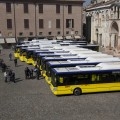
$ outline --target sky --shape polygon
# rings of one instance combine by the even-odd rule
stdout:
[[[84,5],[88,5],[89,4],[91,0],[85,0],[85,1]]]

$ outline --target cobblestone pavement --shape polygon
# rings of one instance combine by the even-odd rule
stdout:
[[[6,83],[4,82],[3,73],[0,72],[0,120],[119,120],[120,118],[120,92],[105,93],[91,94],[84,94],[80,96],[68,95],[70,96],[63,96],[57,97],[52,94],[47,83],[46,83],[44,79],[37,80],[35,79],[25,80],[24,77],[24,69],[26,65],[32,68],[32,66],[26,64],[26,63],[18,61],[18,67],[14,67],[14,63],[13,61],[9,61],[8,56],[8,54],[12,51],[10,50],[3,50],[1,56],[0,54],[0,58],[3,58],[5,62],[11,69],[15,71],[16,75],[17,81],[16,83]]]

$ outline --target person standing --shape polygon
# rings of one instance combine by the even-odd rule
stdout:
[[[2,68],[2,72],[5,72],[7,67],[8,66],[4,63],[3,62],[1,66]]]
[[[10,62],[12,59],[12,54],[10,52],[9,57]]]
[[[28,67],[26,67],[24,71],[25,71],[25,79],[28,79],[29,77],[30,72],[28,71],[30,71]]]
[[[8,73],[8,78],[11,83],[12,80],[12,70],[10,69]]]
[[[11,77],[11,82],[12,80],[15,84],[16,83],[15,78],[15,74],[16,73],[12,72]]]
[[[25,73],[25,79],[27,79],[27,66],[24,71]]]
[[[17,65],[17,58],[15,58],[14,60],[15,68]]]
[[[30,78],[33,78],[33,69],[31,69],[30,72]]]
[[[40,70],[41,69],[37,68],[36,73],[37,80],[39,80],[40,74]]]
[[[7,71],[4,72],[4,78],[6,79],[4,79],[6,83],[7,81]]]

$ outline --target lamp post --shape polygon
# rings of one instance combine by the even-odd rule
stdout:
[[[63,4],[63,41],[64,39],[64,2]]]
[[[15,10],[15,1],[13,2],[14,14],[14,24],[15,36],[15,40],[17,40],[16,29],[16,17],[15,13],[16,15]]]
[[[37,39],[37,21],[36,20],[37,20],[36,16],[37,18],[36,11],[36,2],[35,0],[35,36]]]

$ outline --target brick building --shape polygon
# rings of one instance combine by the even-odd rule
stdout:
[[[73,36],[71,37],[78,36],[82,36],[82,16],[83,0],[0,0],[0,36],[4,38],[11,37],[18,39],[24,38],[28,39],[36,37],[41,38],[47,38],[51,39],[59,37],[64,38],[62,37],[66,38],[69,36]]]

